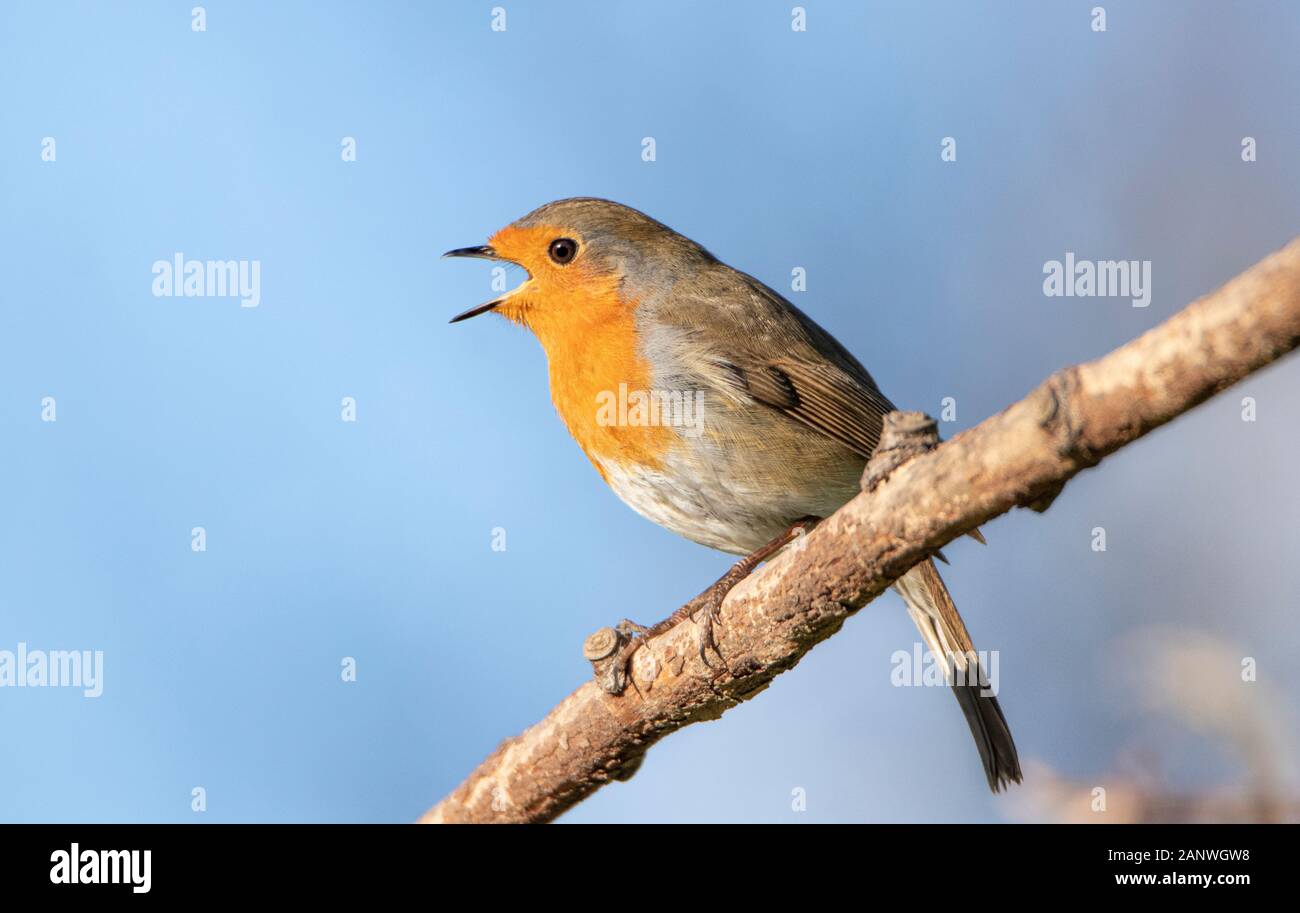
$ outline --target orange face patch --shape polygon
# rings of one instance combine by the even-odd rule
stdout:
[[[677,435],[668,427],[627,422],[625,411],[608,409],[610,397],[619,398],[621,384],[624,391],[649,391],[653,380],[650,365],[639,353],[634,315],[635,303],[620,296],[618,277],[592,270],[583,262],[580,237],[557,226],[540,226],[528,228],[507,227],[489,239],[499,255],[526,268],[531,278],[504,299],[496,312],[531,329],[547,354],[553,403],[570,432],[603,476],[602,460],[658,468]],[[553,264],[546,251],[553,240],[566,237],[579,241],[579,255],[568,265]]]

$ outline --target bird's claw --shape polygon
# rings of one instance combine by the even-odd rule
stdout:
[[[702,662],[706,667],[712,669],[713,665],[709,660],[707,655],[710,650],[714,653],[722,664],[723,668],[727,669],[727,664],[718,647],[714,635],[714,625],[720,622],[721,600],[710,598],[696,613],[691,616],[699,634],[699,655]]]
[[[645,634],[650,630],[649,626],[644,626],[625,618],[614,627],[616,631],[630,640]]]

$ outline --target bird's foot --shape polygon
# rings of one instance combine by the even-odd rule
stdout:
[[[723,669],[727,669],[727,664],[717,645],[714,633],[715,625],[720,624],[722,603],[727,595],[747,574],[736,575],[732,580],[732,573],[729,572],[684,607],[684,616],[691,619],[697,630],[698,653],[702,663],[709,668],[714,668],[707,655],[711,651],[722,664]]]
[[[721,662],[723,671],[728,669],[726,660],[717,646],[714,627],[721,622],[721,609],[726,596],[762,562],[793,541],[813,528],[820,520],[814,517],[807,517],[795,522],[781,535],[736,563],[710,587],[658,623],[648,627],[624,618],[614,629],[605,629],[617,644],[617,655],[611,650],[600,658],[588,656],[596,667],[597,680],[608,693],[621,694],[628,682],[635,686],[631,665],[635,653],[651,639],[688,619],[697,626],[700,659],[707,668],[715,669],[708,657],[710,650]]]
[[[605,634],[604,641],[595,649],[601,656],[587,655],[595,667],[596,679],[604,691],[620,695],[629,683],[636,688],[632,665],[635,654],[644,646],[647,650],[649,640],[689,619],[696,625],[699,632],[699,653],[704,665],[712,669],[706,652],[712,650],[726,668],[726,662],[717,648],[713,628],[719,617],[722,601],[737,581],[724,577],[701,594],[660,622],[648,627],[625,618],[613,628],[602,629],[598,634]],[[617,653],[611,657],[605,651],[611,634],[615,640]]]

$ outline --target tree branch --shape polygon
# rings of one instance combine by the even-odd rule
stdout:
[[[1020,505],[1043,511],[1072,476],[1300,345],[1300,243],[1298,239],[1154,329],[1096,361],[1058,371],[1021,401],[934,449],[881,473],[867,468],[874,485],[735,588],[726,599],[715,635],[726,669],[714,657],[712,670],[699,659],[695,626],[681,623],[636,653],[632,687],[617,697],[587,682],[521,735],[506,740],[455,790],[423,816],[422,822],[542,822],[551,820],[611,780],[631,777],[650,744],[689,723],[713,718],[758,693],[906,571],[951,540]]]

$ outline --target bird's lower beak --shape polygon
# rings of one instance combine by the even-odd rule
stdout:
[[[459,314],[450,319],[449,323],[456,323],[479,315],[490,311],[496,308],[503,302],[500,298],[474,307]]]
[[[473,258],[493,260],[503,260],[489,244],[484,246],[469,247],[454,249],[443,254],[443,258]],[[452,323],[459,322],[492,310],[502,303],[502,299],[497,299],[472,308],[457,315],[448,322]]]

